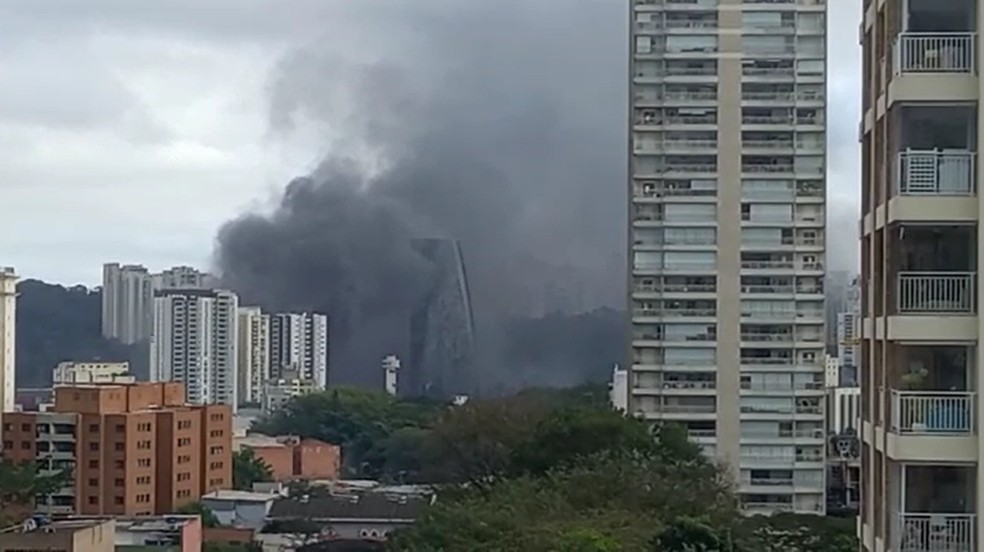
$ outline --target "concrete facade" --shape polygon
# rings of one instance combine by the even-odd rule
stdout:
[[[787,2],[737,0],[631,1],[629,206],[629,309],[632,327],[628,407],[631,413],[648,420],[680,423],[707,454],[728,464],[739,487],[743,508],[752,514],[785,511],[822,514],[825,510],[823,385],[826,332],[823,287],[825,271],[826,7],[822,0]]]

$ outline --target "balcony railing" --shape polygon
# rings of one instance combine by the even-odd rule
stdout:
[[[965,196],[974,194],[975,153],[966,151],[932,150],[924,151],[912,150],[899,153],[898,193],[902,195],[954,195]]]
[[[899,513],[897,519],[898,534],[896,538],[899,546],[891,548],[900,552],[974,552],[976,548],[976,514]]]
[[[973,434],[974,428],[975,392],[914,392],[892,390],[892,431],[902,434]]]
[[[905,314],[953,313],[972,313],[975,309],[975,287],[976,273],[970,272],[899,272],[898,277],[898,312]]]
[[[957,32],[953,33],[901,33],[896,39],[893,47],[894,69],[896,75],[910,73],[973,73],[975,69],[975,33]]]

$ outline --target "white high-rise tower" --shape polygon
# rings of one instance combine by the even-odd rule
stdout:
[[[18,278],[13,268],[9,267],[0,267],[0,418],[3,418],[1,413],[14,410],[15,389],[16,333],[16,311],[17,299],[16,286]]]
[[[826,78],[826,2],[820,0],[631,0],[630,92],[629,275],[631,329],[631,362],[628,389],[629,412],[648,420],[680,423],[707,453],[730,465],[745,511],[752,512],[790,511],[821,514],[825,512],[824,341]]]

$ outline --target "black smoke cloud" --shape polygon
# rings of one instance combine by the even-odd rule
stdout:
[[[288,54],[276,68],[270,91],[272,133],[285,133],[304,126],[326,129],[326,156],[310,174],[291,182],[271,213],[248,213],[220,229],[215,260],[225,281],[247,300],[274,309],[316,309],[332,316],[332,376],[343,381],[373,380],[381,356],[405,349],[408,310],[433,269],[408,247],[412,237],[447,237],[461,240],[470,279],[481,356],[487,368],[505,360],[495,354],[504,349],[501,327],[506,318],[558,310],[577,311],[618,304],[624,296],[625,149],[625,12],[616,4],[594,0],[554,11],[552,2],[494,2],[483,8],[470,3],[422,2],[411,8],[396,3],[370,2],[365,12],[331,24],[341,29],[360,26],[365,36],[345,45],[345,56],[327,39]],[[495,385],[487,373],[482,381]]]
[[[498,0],[494,2],[341,0],[338,18],[324,17],[325,38],[288,53],[275,68],[270,87],[270,130],[274,137],[312,129],[325,139],[325,156],[305,177],[292,181],[271,212],[247,214],[223,226],[217,239],[216,264],[226,281],[246,299],[272,309],[315,309],[332,316],[332,368],[335,381],[375,381],[379,360],[385,353],[406,351],[407,309],[433,268],[408,249],[411,237],[449,237],[461,240],[468,269],[482,357],[483,385],[497,385],[524,370],[524,384],[570,383],[570,365],[527,350],[532,366],[517,366],[513,351],[531,348],[502,328],[529,328],[514,322],[516,316],[539,317],[554,311],[581,312],[604,306],[624,307],[625,267],[628,9],[624,1]],[[599,347],[621,350],[621,341]],[[563,338],[544,339],[556,348]]]

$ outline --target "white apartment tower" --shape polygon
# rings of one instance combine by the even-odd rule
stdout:
[[[263,313],[259,307],[240,307],[238,317],[239,344],[238,349],[239,358],[238,365],[239,372],[238,379],[238,398],[240,403],[260,403],[262,399],[263,385],[271,377],[270,368],[270,316]]]
[[[0,419],[3,412],[13,411],[15,404],[15,371],[16,349],[16,311],[17,297],[16,286],[18,278],[13,268],[9,267],[0,267]]]
[[[323,389],[327,387],[328,375],[328,321],[326,315],[308,313],[271,314],[270,323],[270,369],[272,378],[286,378],[288,373],[295,373],[299,378],[313,381],[318,388]]]
[[[823,0],[631,0],[629,207],[631,354],[628,394],[629,411],[648,420],[680,423],[707,452],[731,465],[745,511],[753,513],[783,511],[825,513],[824,350],[825,162],[826,6]]]
[[[117,263],[108,263],[103,266],[102,301],[102,333],[104,337],[118,340],[126,344],[132,344],[146,340],[150,337],[153,324],[153,285],[152,276],[145,267],[138,265],[121,265]]]
[[[238,405],[237,393],[238,363],[238,297],[232,291],[218,290],[175,290],[157,291],[154,301],[154,330],[150,348],[150,381],[180,381],[185,384],[188,401],[195,404],[229,404],[235,410]]]
[[[979,0],[863,0],[860,39],[862,45],[861,196],[861,339],[860,343],[862,502],[858,535],[866,552],[984,551],[984,518],[976,511],[984,502],[984,441],[979,437],[984,421],[977,391],[984,373],[980,344],[984,337],[981,313],[982,203],[978,196],[981,180],[977,151],[984,138],[980,100],[982,51],[979,31],[984,23],[984,3]]]

